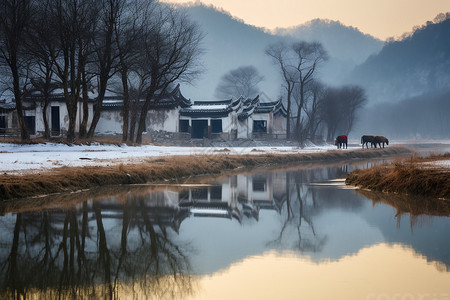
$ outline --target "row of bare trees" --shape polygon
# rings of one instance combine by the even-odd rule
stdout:
[[[328,141],[333,140],[337,132],[348,135],[351,130],[356,119],[357,112],[366,102],[365,91],[359,86],[328,87],[318,80],[317,71],[321,64],[328,59],[328,54],[320,43],[299,41],[289,44],[282,42],[275,43],[268,46],[265,52],[280,69],[283,85],[283,92],[287,113],[287,138],[298,141],[302,145],[307,139],[314,140],[318,133],[326,131]],[[254,66],[241,66],[224,74],[216,89],[216,96],[220,98],[231,97],[253,97],[260,92],[258,84],[264,79]]]
[[[70,142],[76,138],[75,127],[79,100],[82,99],[82,119],[80,123],[79,138],[92,137],[100,117],[103,100],[108,89],[119,91],[124,97],[123,114],[123,140],[141,143],[148,110],[151,104],[158,99],[157,95],[162,93],[176,81],[191,81],[201,70],[198,58],[202,52],[200,46],[203,35],[198,25],[190,20],[185,12],[155,1],[135,0],[3,0],[0,5],[0,65],[6,75],[5,88],[13,91],[22,139],[26,141],[29,137],[23,118],[23,100],[29,91],[38,90],[43,96],[45,136],[50,137],[46,112],[50,96],[57,88],[63,90],[69,119],[67,138]],[[96,103],[90,126],[88,129],[88,96],[90,91],[96,91]],[[131,107],[138,108],[131,114]]]
[[[300,41],[289,44],[281,42],[269,45],[266,49],[266,53],[280,69],[283,84],[287,114],[287,138],[298,141],[302,146],[307,139],[314,140],[317,133],[321,128],[327,131],[327,140],[332,140],[338,130],[347,135],[351,130],[356,117],[356,113],[366,101],[365,91],[359,86],[347,86],[336,88],[324,86],[317,78],[317,71],[321,64],[328,59],[328,54],[321,44],[317,42],[310,42]]]

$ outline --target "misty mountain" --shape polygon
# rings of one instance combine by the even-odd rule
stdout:
[[[450,14],[442,15],[433,22],[428,23],[401,40],[388,42],[378,54],[370,56],[364,63],[354,69],[350,77],[349,81],[365,87],[371,102],[393,102],[431,92],[450,89]]]
[[[182,6],[200,26],[206,35],[203,42],[204,54],[203,59],[206,72],[191,86],[183,86],[182,91],[188,98],[206,100],[214,100],[214,91],[219,82],[222,75],[241,66],[254,65],[265,79],[260,85],[261,90],[273,99],[279,98],[281,86],[280,74],[278,68],[264,52],[269,44],[282,40],[297,40],[318,41],[322,43],[328,52],[330,59],[320,70],[320,79],[326,83],[335,85],[340,84],[342,79],[358,64],[362,62],[370,55],[376,53],[381,49],[383,42],[364,34],[352,27],[347,27],[338,22],[326,20],[314,20],[303,25],[288,29],[279,29],[273,33],[268,32],[267,30],[246,24],[241,20],[234,18],[228,13],[210,6],[195,3],[187,6]]]

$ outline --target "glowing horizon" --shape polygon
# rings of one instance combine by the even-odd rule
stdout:
[[[414,26],[422,26],[428,21],[432,21],[438,14],[450,12],[450,0],[428,0],[424,6],[423,0],[380,0],[376,1],[342,0],[319,0],[315,1],[293,0],[262,1],[256,0],[203,0],[195,2],[188,0],[160,0],[164,2],[177,3],[202,3],[206,5],[211,5],[229,12],[232,16],[242,20],[247,24],[272,30],[278,28],[286,28],[301,25],[316,18],[339,21],[346,26],[351,26],[357,28],[362,32],[383,40],[393,37],[397,37],[412,31]]]

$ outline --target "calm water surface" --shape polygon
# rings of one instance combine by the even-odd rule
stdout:
[[[439,216],[439,210],[423,212],[409,204],[405,206],[405,198],[346,189],[341,179],[356,166],[355,165],[314,166],[236,175],[212,180],[206,184],[185,183],[171,186],[146,186],[111,188],[99,196],[93,192],[75,194],[59,200],[56,196],[44,198],[47,210],[37,212],[29,202],[17,208],[2,208],[6,212],[0,219],[0,266],[1,298],[62,299],[73,298],[163,299],[450,299],[450,216]],[[358,167],[369,166],[376,162],[363,162]]]

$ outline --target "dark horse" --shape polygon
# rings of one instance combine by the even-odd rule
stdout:
[[[371,143],[371,147],[375,147],[376,149],[375,138],[376,137],[369,135],[364,135],[361,137],[361,141],[362,147],[363,149],[365,145],[367,149],[368,147],[368,143]]]
[[[381,149],[381,145],[382,145],[384,149],[386,143],[386,145],[389,145],[389,142],[387,138],[383,136],[375,136],[375,147],[376,147],[378,143],[378,145]]]
[[[348,140],[346,135],[340,135],[336,137],[335,144],[338,148],[339,149],[344,148],[345,145],[345,148],[347,148],[347,144]]]

